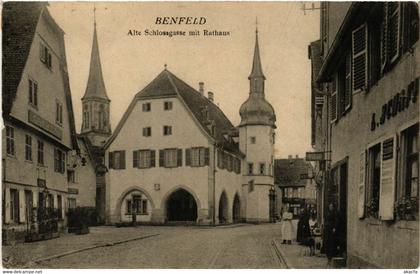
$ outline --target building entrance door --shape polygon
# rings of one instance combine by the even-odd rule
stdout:
[[[167,221],[190,221],[195,222],[197,219],[197,205],[195,200],[193,196],[188,192],[186,190],[180,189],[171,194],[167,201],[166,207],[167,213]]]
[[[338,230],[339,252],[342,256],[346,257],[347,231],[347,180],[348,176],[347,167],[347,162],[346,162],[339,166],[339,176],[340,180],[339,185],[339,191],[338,196],[339,194],[338,217],[338,226],[337,224]]]
[[[233,207],[232,211],[233,215],[233,222],[240,222],[240,202],[239,197],[236,193],[234,199],[233,203]]]

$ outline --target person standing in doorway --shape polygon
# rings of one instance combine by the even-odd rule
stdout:
[[[328,209],[325,220],[324,232],[325,242],[325,246],[326,244],[325,250],[328,260],[327,267],[330,268],[331,266],[332,258],[336,255],[337,251],[337,220],[338,218],[337,213],[335,207],[333,203],[330,203]]]

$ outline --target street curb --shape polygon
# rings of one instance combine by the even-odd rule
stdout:
[[[272,244],[277,255],[280,261],[285,265],[287,269],[292,269],[293,267],[288,260],[287,260],[285,255],[284,254],[278,246],[276,240],[273,239],[272,242]]]
[[[87,247],[69,251],[62,253],[42,258],[38,259],[34,261],[31,261],[25,264],[23,268],[26,266],[30,265],[33,263],[37,263],[35,264],[45,261],[47,261],[58,258],[85,251],[103,247],[112,246],[132,241],[140,240],[156,236],[158,236],[161,234],[149,234],[151,235],[140,236],[142,237],[137,237],[119,241],[102,244]]]

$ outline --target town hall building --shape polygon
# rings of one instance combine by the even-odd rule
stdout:
[[[257,32],[252,70],[249,77],[250,85],[249,97],[240,108],[241,123],[236,128],[215,103],[212,91],[206,97],[204,93],[204,84],[200,83],[198,91],[165,68],[161,73],[139,92],[135,96],[112,134],[109,122],[109,110],[110,100],[107,96],[102,74],[95,26],[90,73],[85,95],[82,99],[83,109],[82,135],[89,140],[93,146],[102,148],[103,157],[97,157],[96,166],[106,166],[106,172],[97,183],[97,208],[100,207],[106,223],[111,224],[123,222],[139,222],[159,224],[171,222],[184,222],[202,224],[218,224],[244,221],[249,222],[269,222],[275,204],[269,200],[269,192],[274,190],[273,168],[276,115],[273,108],[266,100],[264,94],[265,77],[263,73],[260,57]]]

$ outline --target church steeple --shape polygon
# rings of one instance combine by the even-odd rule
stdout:
[[[255,37],[255,43],[253,60],[252,69],[251,73],[248,78],[250,81],[250,93],[255,95],[253,96],[264,96],[264,82],[266,78],[265,77],[263,73],[262,68],[260,54],[258,38],[258,29],[256,26]]]
[[[96,24],[96,15],[95,15],[94,24],[94,29],[92,46],[90,64],[90,68],[88,81],[86,89],[85,94],[82,99],[91,98],[95,98],[104,99],[110,101],[107,95],[103,78],[99,50],[97,35]]]
[[[82,99],[83,115],[83,119],[81,133],[87,135],[92,143],[99,146],[108,138],[111,133],[110,120],[110,100],[107,95],[102,72],[100,56],[98,42],[96,24],[96,14],[95,12],[96,8],[94,8],[94,24],[92,48],[91,53],[89,75],[85,93]]]

